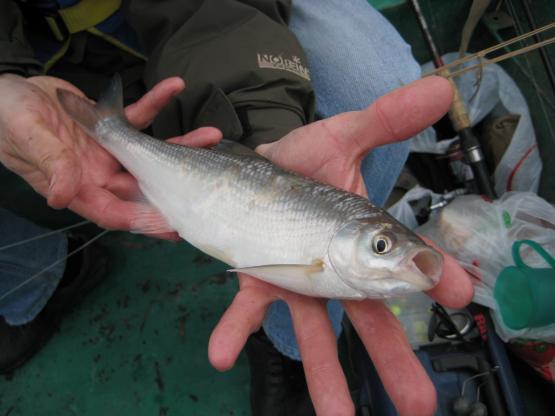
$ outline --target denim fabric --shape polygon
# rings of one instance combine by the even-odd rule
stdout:
[[[294,0],[290,26],[307,53],[309,70],[316,94],[317,113],[323,119],[342,112],[363,109],[387,92],[420,78],[421,73],[419,65],[413,57],[410,48],[390,23],[364,0],[351,0],[345,3],[334,0],[318,0],[317,5],[311,0]],[[407,158],[409,147],[408,141],[378,148],[371,152],[364,160],[361,171],[368,191],[369,199],[381,207],[385,203]],[[279,351],[292,358],[301,360],[294,333],[291,319],[287,305],[280,301],[271,305],[263,323],[266,334]],[[343,312],[339,301],[329,301],[328,312],[336,334],[340,335]]]
[[[65,262],[62,262],[51,269],[42,273],[5,298],[2,297],[12,289],[23,283],[31,277],[67,254],[67,240],[64,234],[55,234],[55,235],[44,238],[15,247],[0,251],[0,313],[9,325],[21,325],[29,322],[34,319],[48,301],[62,277],[65,267]],[[22,240],[46,233],[48,230],[37,226],[22,218],[18,217],[6,210],[0,208],[0,248]]]

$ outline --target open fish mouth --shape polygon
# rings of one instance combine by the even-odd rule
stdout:
[[[443,267],[443,256],[434,249],[427,247],[412,250],[396,272],[396,278],[410,284],[421,290],[428,290],[432,288],[439,282]]]
[[[379,298],[405,295],[411,293],[430,290],[439,282],[443,266],[443,256],[438,252],[431,248],[424,247],[413,249],[407,256],[400,265],[392,270],[375,269],[372,279],[367,280],[361,289],[367,298]]]

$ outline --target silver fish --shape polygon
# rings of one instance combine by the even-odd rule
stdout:
[[[270,283],[305,295],[347,299],[382,298],[430,289],[439,281],[443,263],[442,255],[427,245],[416,235],[364,198],[281,169],[264,158],[214,149],[194,148],[166,143],[139,132],[129,125],[123,114],[121,82],[116,76],[108,90],[96,105],[66,90],[57,90],[58,98],[66,112],[119,161],[137,180],[143,194],[172,229],[176,230],[183,239],[208,254],[230,265],[233,271],[244,272]],[[145,231],[160,230],[153,211],[147,211],[137,220],[136,228]]]

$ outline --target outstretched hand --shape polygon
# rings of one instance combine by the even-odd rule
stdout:
[[[452,91],[448,82],[438,77],[429,77],[397,90],[381,98],[365,110],[346,113],[296,129],[277,142],[259,146],[258,151],[277,165],[338,187],[366,196],[365,187],[360,172],[360,164],[367,152],[376,147],[411,137],[436,121],[448,110],[452,97]],[[284,300],[290,309],[309,390],[318,415],[355,414],[346,380],[338,360],[336,339],[325,306],[327,301],[296,294],[242,274],[240,278],[240,290],[212,334],[209,345],[209,359],[218,370],[225,370],[232,367],[250,334],[259,329],[269,304],[276,300]],[[367,350],[393,402],[402,415],[432,415],[436,405],[435,390],[425,371],[412,351],[400,323],[380,300],[343,301],[344,307]],[[441,282],[428,294],[444,305],[455,308],[465,306],[471,299],[473,291],[469,278],[455,260],[446,255]]]
[[[46,76],[24,78],[9,74],[0,76],[0,162],[23,178],[39,193],[46,197],[50,206],[54,208],[69,208],[104,228],[130,230],[135,213],[139,212],[136,200],[138,189],[135,179],[125,172],[119,162],[92,139],[63,111],[56,97],[56,88],[67,89],[83,97],[82,92],[69,83],[60,79]],[[146,128],[162,108],[177,94],[184,89],[184,81],[175,77],[162,81],[138,101],[125,109],[126,116],[131,124],[138,129]],[[197,138],[217,140],[221,138],[219,130],[212,128],[202,128],[186,135],[185,139],[193,145]],[[175,232],[159,236],[176,239]]]

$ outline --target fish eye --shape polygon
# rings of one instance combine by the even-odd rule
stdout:
[[[378,254],[386,254],[390,251],[391,251],[393,245],[392,242],[391,238],[385,235],[381,234],[374,237],[372,243],[372,247],[375,253]]]

